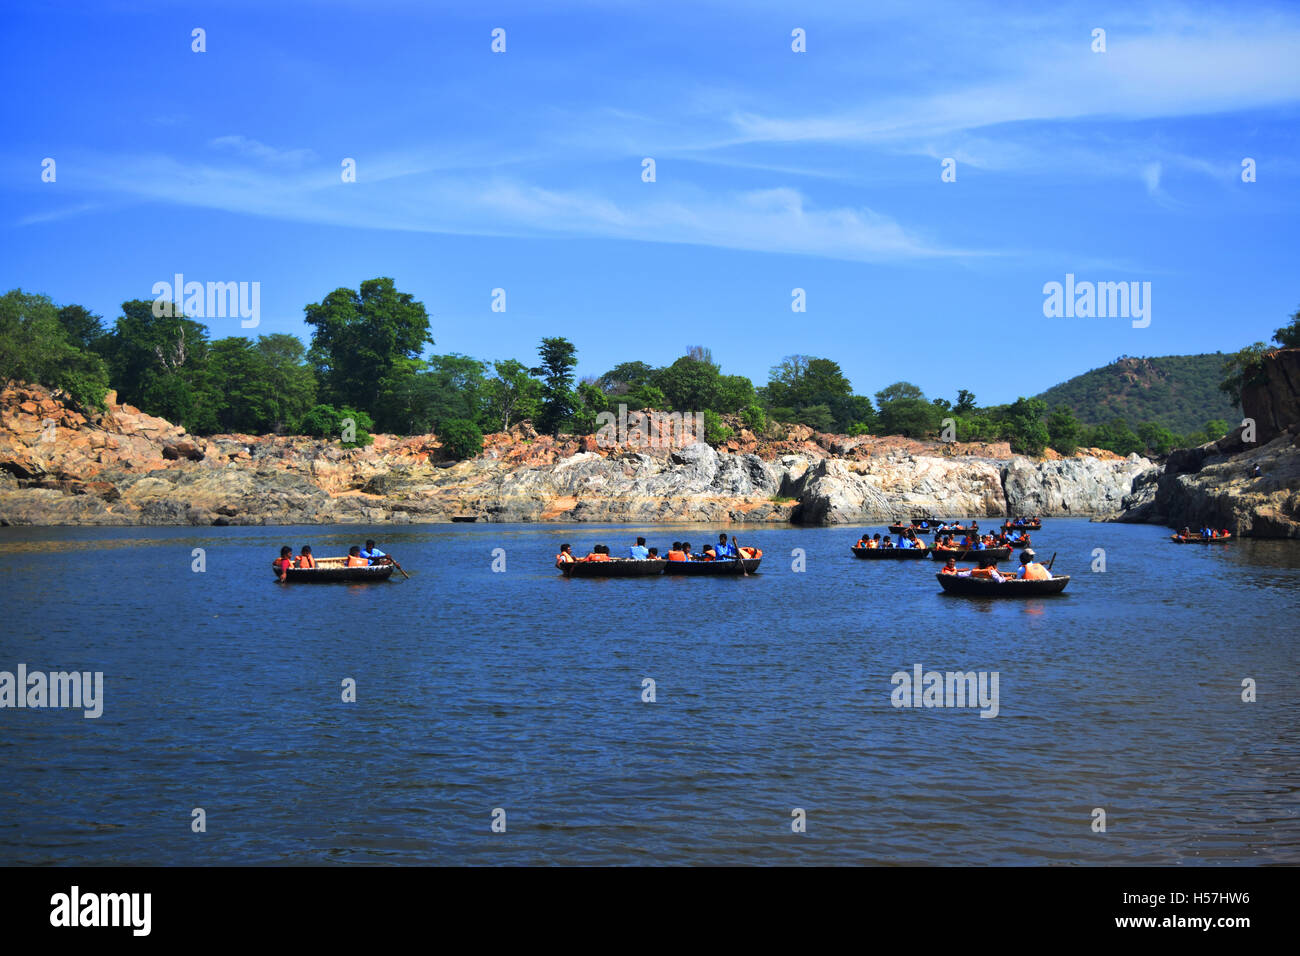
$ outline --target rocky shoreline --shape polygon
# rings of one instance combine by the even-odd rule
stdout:
[[[190,436],[181,428],[110,398],[105,413],[84,413],[41,386],[10,382],[0,392],[0,525],[242,525],[432,523],[467,515],[494,522],[878,523],[907,515],[990,518],[1019,514],[1229,527],[1238,534],[1300,538],[1300,426],[1283,423],[1290,409],[1268,390],[1267,440],[1245,443],[1240,430],[1213,445],[1177,452],[1162,467],[1146,459],[1087,449],[1071,457],[1026,458],[1003,444],[947,444],[890,437],[815,434],[805,427],[787,427],[778,439],[761,439],[737,425],[736,437],[716,448],[699,441],[685,447],[603,447],[594,436],[554,438],[536,434],[527,422],[486,438],[483,454],[466,461],[448,461],[436,436],[378,436],[368,448],[345,449],[335,442],[292,436]]]
[[[1012,454],[1008,446],[947,444],[891,438],[813,434],[808,428],[790,427],[780,440],[762,440],[743,429],[717,450],[701,441],[682,448],[601,447],[593,435],[559,440],[537,435],[527,423],[487,437],[483,454],[469,461],[445,461],[436,436],[377,436],[373,445],[358,450],[304,437],[223,435],[201,438],[110,397],[106,413],[83,413],[40,386],[10,382],[0,393],[0,525],[194,525],[442,522],[463,514],[500,522],[785,522],[827,524],[875,521],[911,514],[987,517],[1021,513],[1086,516],[1110,514],[1156,469],[1150,461],[1095,451],[1070,458],[1031,459]]]

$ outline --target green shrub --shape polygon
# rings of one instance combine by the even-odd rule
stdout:
[[[706,409],[703,413],[705,426],[704,431],[704,440],[711,445],[720,444],[730,439],[733,435],[733,431],[722,422],[721,418],[716,412]]]
[[[445,451],[452,457],[458,460],[466,460],[481,454],[483,447],[483,436],[479,428],[472,422],[462,419],[454,419],[445,423],[438,437]]]

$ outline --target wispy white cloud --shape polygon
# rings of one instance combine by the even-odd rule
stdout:
[[[275,148],[243,135],[226,135],[212,139],[208,145],[214,148],[224,150],[265,163],[286,166],[300,166],[316,159],[316,154],[313,150],[304,148],[288,150]]]

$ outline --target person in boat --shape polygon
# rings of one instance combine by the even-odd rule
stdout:
[[[880,533],[875,533],[875,534],[870,541],[868,541],[867,547],[873,549],[879,549],[881,546],[881,537]]]
[[[683,550],[681,542],[673,542],[672,546],[667,555],[667,560],[672,561],[687,561],[686,555]]]
[[[346,567],[367,567],[371,564],[369,560],[361,556],[361,550],[359,546],[353,546],[349,549],[349,553],[345,563]]]
[[[737,557],[744,559],[752,559],[761,557],[762,553],[761,550],[750,547],[742,547],[738,545],[736,538],[732,535],[731,542],[731,549]]]
[[[649,560],[659,560],[659,552],[657,547],[650,547],[648,550],[648,554],[647,556]]]
[[[1004,580],[1003,575],[997,571],[994,561],[990,558],[986,557],[981,557],[979,561],[979,566],[970,573],[972,577],[988,579],[999,583]]]
[[[1231,536],[1229,531],[1227,528],[1223,528],[1219,536],[1226,538]]]
[[[911,549],[912,545],[910,539],[905,535],[900,535],[896,547],[899,549]]]
[[[642,536],[638,536],[635,545],[629,548],[629,557],[636,560],[644,560],[648,558],[649,554],[646,545],[646,539]]]
[[[305,545],[301,547],[301,552],[297,560],[297,567],[311,569],[316,567],[316,563],[310,545]]]
[[[1031,549],[1027,549],[1020,554],[1020,564],[1017,574],[1018,578],[1024,580],[1047,580],[1051,578],[1051,573],[1047,568],[1037,561],[1035,552]]]
[[[858,540],[854,547],[859,548],[865,548],[869,547],[869,538],[865,532]]]
[[[576,560],[572,553],[570,544],[565,543],[560,546],[560,550],[556,557],[555,562],[557,569],[566,564],[574,563]]]
[[[717,547],[715,549],[716,557],[719,559],[737,557],[734,536],[732,542],[728,542],[726,533],[719,534]]]
[[[292,555],[292,549],[288,546],[283,546],[280,550],[280,557],[275,561],[275,565],[279,572],[279,580],[283,582],[287,579],[287,571],[294,566],[294,561]]]
[[[696,560],[691,551],[691,546],[689,542],[682,542],[682,550],[685,556],[683,560],[690,561]]]
[[[706,544],[703,549],[702,556],[702,560],[707,561],[715,561],[717,556],[714,547],[710,544]]]
[[[582,560],[605,562],[612,560],[608,547],[602,544],[598,544],[593,547],[592,552]]]
[[[883,540],[881,544],[881,549],[890,549],[894,548],[894,544],[892,543],[890,535],[886,535]]]
[[[970,569],[958,568],[956,564],[956,558],[950,555],[939,573],[952,575],[965,574],[970,574]]]
[[[388,555],[377,548],[374,539],[368,539],[365,544],[364,548],[360,550],[360,556],[367,559],[372,564],[383,564],[388,563]]]

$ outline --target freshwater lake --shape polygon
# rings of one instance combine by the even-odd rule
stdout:
[[[1220,546],[1173,546],[1164,528],[1046,518],[1034,548],[1073,579],[1062,597],[997,602],[942,595],[932,562],[860,562],[849,553],[863,527],[725,529],[765,552],[760,573],[746,578],[563,579],[551,563],[561,541],[581,554],[600,541],[620,555],[639,533],[663,551],[681,536],[700,546],[722,530],[711,526],[475,525],[279,528],[0,528],[0,671],[103,671],[103,715],[91,720],[75,709],[0,709],[0,864],[1300,864],[1300,542],[1240,541]],[[282,543],[335,555],[371,536],[412,575],[376,585],[279,585],[268,566]],[[895,708],[891,675],[923,670],[998,672],[998,716],[982,719],[979,708]],[[203,808],[207,832],[192,832],[193,810]],[[356,702],[342,701],[344,679],[356,680]],[[1243,703],[1243,680],[1255,681],[1257,700]],[[642,701],[644,679],[654,680],[655,701]],[[1095,809],[1105,810],[1106,832],[1094,832]]]

